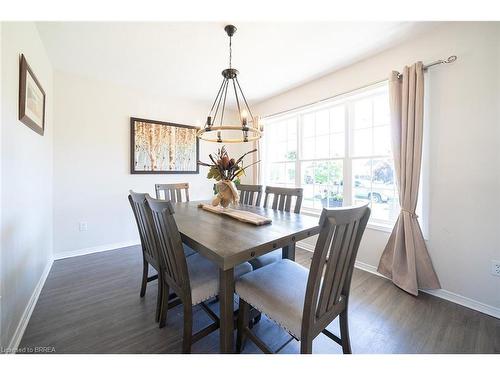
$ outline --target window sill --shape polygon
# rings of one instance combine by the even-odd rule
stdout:
[[[390,233],[392,232],[394,225],[395,224],[391,224],[376,222],[368,222],[367,227],[369,229],[385,232]],[[319,218],[321,212],[319,211],[315,211],[306,209],[302,209],[300,213],[305,215]]]

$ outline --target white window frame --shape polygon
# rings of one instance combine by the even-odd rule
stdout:
[[[343,164],[343,205],[346,206],[352,205],[353,201],[352,171],[353,161],[361,159],[378,159],[382,158],[386,159],[389,155],[377,155],[351,156],[353,149],[353,113],[354,107],[351,103],[365,96],[369,96],[373,95],[373,91],[388,85],[388,81],[384,81],[345,93],[317,103],[271,116],[265,117],[263,120],[267,126],[277,122],[283,122],[296,117],[297,147],[297,156],[295,161],[280,161],[268,163],[260,163],[260,174],[263,178],[264,184],[268,185],[266,168],[272,164],[276,164],[295,163],[295,186],[301,186],[301,164],[305,162],[342,160]],[[339,105],[345,105],[344,140],[344,157],[333,157],[317,159],[302,159],[302,140],[303,120],[304,116],[310,113],[319,111],[323,109],[330,109]],[[396,222],[391,220],[373,219],[371,218],[368,224],[370,228],[384,231],[391,232]],[[315,216],[319,216],[321,210],[302,207],[301,212],[307,215]],[[266,136],[264,133],[264,144],[262,150],[262,160],[266,161],[268,144],[266,140]]]

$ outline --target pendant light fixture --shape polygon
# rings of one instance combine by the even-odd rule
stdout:
[[[224,29],[229,38],[229,68],[222,70],[223,80],[209,113],[205,124],[197,133],[197,137],[202,140],[213,142],[226,143],[240,143],[258,140],[262,137],[263,127],[259,124],[259,120],[257,116],[254,117],[250,109],[237,77],[240,72],[232,67],[232,37],[237,30],[235,26],[231,25],[227,25]],[[234,92],[240,124],[223,124],[228,90]],[[230,138],[230,134],[236,131],[241,131],[241,137],[234,138]],[[208,135],[213,132],[216,132],[216,137]]]

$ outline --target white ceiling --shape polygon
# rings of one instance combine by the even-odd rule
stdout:
[[[39,22],[37,26],[55,69],[132,87],[143,91],[207,102],[214,99],[222,78],[220,72],[228,65],[228,39],[223,29],[226,23],[166,23],[102,22]],[[249,103],[255,103],[389,48],[435,27],[436,23],[423,22],[310,22],[306,23],[237,23],[238,30],[233,38],[233,66],[240,71],[239,79]]]

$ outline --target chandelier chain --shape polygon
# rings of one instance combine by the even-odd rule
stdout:
[[[232,37],[229,37],[229,67],[231,70],[232,66]]]

